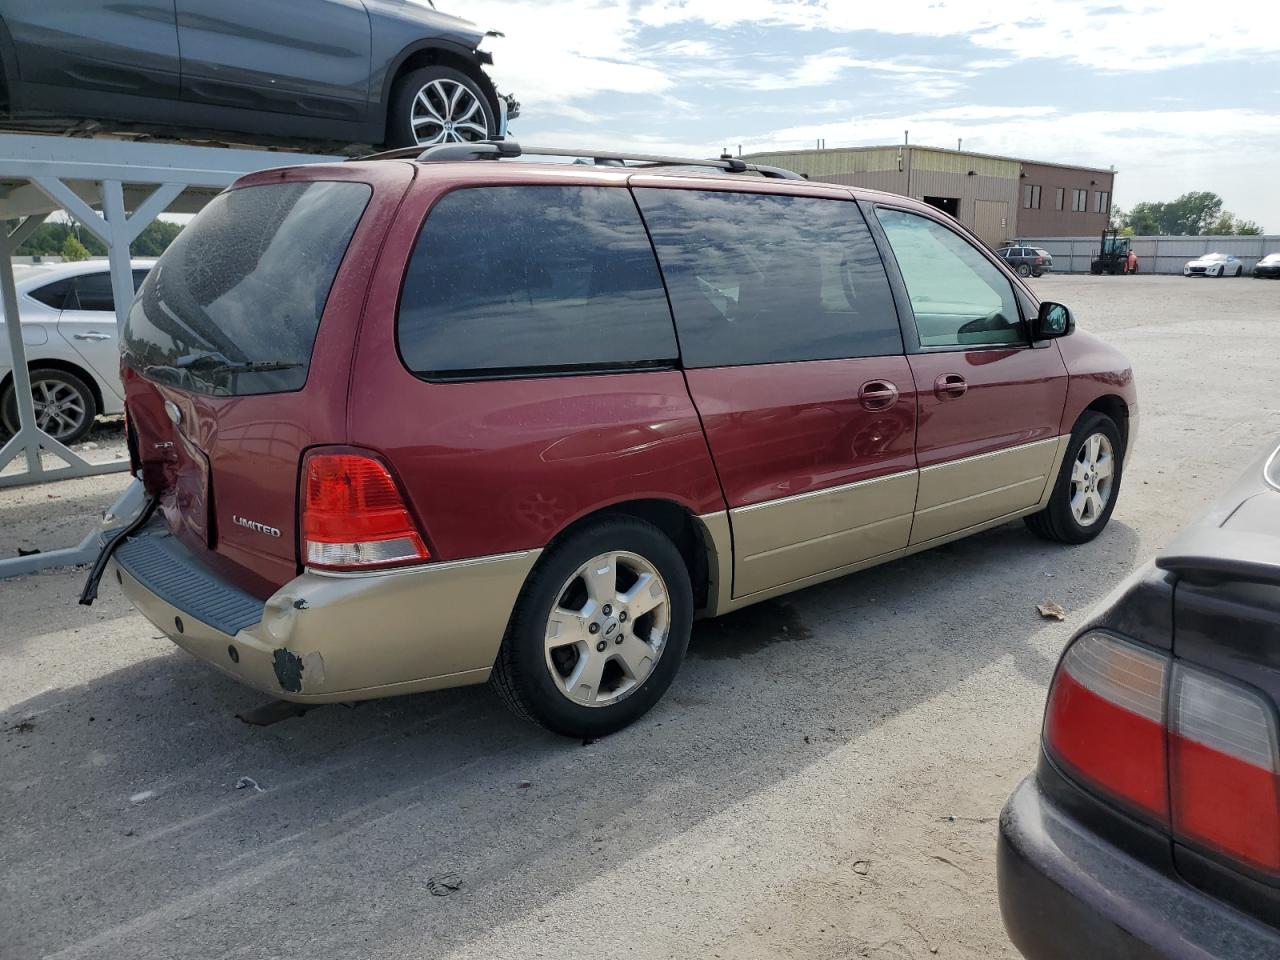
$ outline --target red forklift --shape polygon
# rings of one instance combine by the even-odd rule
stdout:
[[[1102,231],[1099,254],[1091,261],[1090,273],[1095,275],[1137,272],[1136,262],[1131,270],[1125,268],[1129,257],[1131,238],[1119,235],[1116,229]]]

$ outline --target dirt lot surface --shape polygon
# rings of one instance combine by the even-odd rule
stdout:
[[[1014,957],[1000,925],[994,885],[994,824],[1005,797],[1033,765],[1045,686],[1060,648],[1094,603],[1166,541],[1280,432],[1280,283],[1141,278],[1046,277],[1035,284],[1132,357],[1141,388],[1142,434],[1110,528],[1093,544],[1069,549],[1034,540],[1019,523],[697,627],[688,660],[663,704],[630,730],[590,745],[558,739],[515,720],[485,687],[310,712],[267,728],[246,727],[234,715],[264,699],[173,648],[109,586],[91,610],[74,604],[82,573],[65,571],[0,582],[0,956],[7,958],[797,957]],[[115,477],[0,493],[2,548],[67,546],[124,481]],[[1041,621],[1034,606],[1051,599],[1067,609],[1066,623]]]

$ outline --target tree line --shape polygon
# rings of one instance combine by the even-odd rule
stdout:
[[[1170,202],[1139,202],[1127,210],[1116,207],[1112,214],[1112,226],[1128,235],[1184,235],[1191,236],[1214,235],[1260,235],[1263,229],[1257,222],[1236,217],[1225,209],[1223,199],[1215,193],[1207,191],[1187,192]]]
[[[105,245],[89,231],[68,222],[44,222],[15,252],[21,256],[60,256],[68,260],[80,260],[108,255]],[[132,257],[158,258],[181,231],[183,225],[156,219],[146,227],[130,247]]]

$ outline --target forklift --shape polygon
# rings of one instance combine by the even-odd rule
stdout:
[[[1106,273],[1112,275],[1125,272],[1125,262],[1129,254],[1131,238],[1119,236],[1116,229],[1104,230],[1101,235],[1101,241],[1098,256],[1091,261],[1090,273],[1096,275]]]

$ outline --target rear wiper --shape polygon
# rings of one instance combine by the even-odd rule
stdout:
[[[189,369],[198,368],[211,371],[254,372],[263,372],[290,369],[302,366],[302,362],[277,360],[263,361],[234,361],[217,351],[203,351],[181,356],[175,360],[173,366],[180,369]]]

